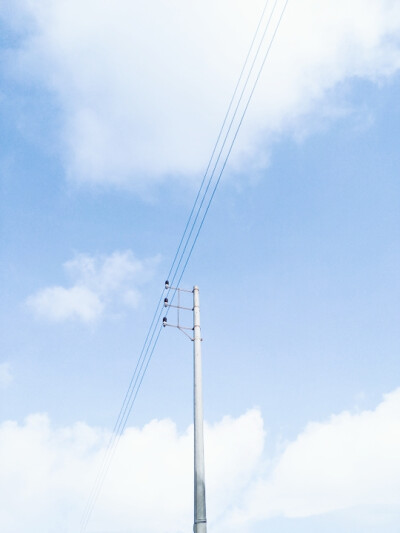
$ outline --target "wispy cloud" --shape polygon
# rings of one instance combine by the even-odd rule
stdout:
[[[76,319],[86,323],[92,323],[99,319],[106,310],[118,306],[136,307],[140,300],[139,287],[151,278],[158,258],[142,261],[137,259],[131,251],[115,252],[108,256],[92,256],[84,254],[80,254],[64,264],[64,270],[72,281],[71,287],[55,286],[44,288],[27,298],[27,306],[39,317],[54,321],[61,321],[69,319]]]
[[[90,184],[109,183],[141,189],[166,177],[189,177],[202,172],[252,35],[265,1],[206,0],[200,4],[179,0],[172,5],[156,0],[150,4],[121,0],[113,2],[45,0],[41,2],[6,0],[0,14],[5,12],[23,37],[21,47],[10,54],[11,70],[25,81],[27,77],[49,89],[56,99],[63,116],[63,150],[70,179]],[[240,137],[234,164],[239,169],[246,163],[247,169],[265,165],[268,160],[269,139],[283,133],[304,132],[309,121],[303,119],[310,113],[332,120],[338,115],[333,89],[344,81],[356,78],[376,81],[392,75],[400,66],[400,3],[396,0],[340,0],[318,3],[313,0],[290,3],[265,72]],[[328,112],[333,105],[337,111]]]
[[[13,380],[13,376],[11,370],[11,365],[7,362],[3,362],[5,363],[0,363],[0,389],[4,389],[8,387],[11,383]]]

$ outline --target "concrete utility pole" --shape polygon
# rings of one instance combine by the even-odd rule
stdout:
[[[202,374],[201,347],[200,315],[199,298],[199,289],[196,285],[192,291],[178,288],[170,287],[169,282],[165,281],[165,288],[169,290],[177,291],[178,301],[176,306],[169,302],[167,297],[164,300],[165,307],[173,308],[177,308],[177,324],[168,324],[167,317],[163,317],[163,327],[169,326],[174,327],[180,330],[194,343],[193,358],[193,370],[194,392],[193,398],[194,412],[194,522],[193,529],[194,533],[207,533],[205,482],[204,451],[203,424]],[[193,311],[193,328],[185,327],[180,325],[180,310]],[[193,293],[193,308],[191,309],[180,305],[180,292]],[[187,330],[193,330],[193,338],[188,334]]]
[[[206,508],[205,485],[204,449],[203,426],[203,410],[202,387],[202,371],[201,348],[200,314],[199,299],[199,290],[196,285],[193,290],[193,319],[194,341],[194,354],[193,352],[194,361],[194,463],[194,533],[207,533]]]

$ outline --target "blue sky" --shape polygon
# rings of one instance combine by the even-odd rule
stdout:
[[[395,1],[349,1],[318,3],[290,2],[249,111],[183,280],[184,287],[200,286],[203,340],[209,527],[218,532],[365,532],[398,531],[400,400],[398,374],[400,299],[399,129],[400,11]],[[119,0],[112,9],[107,2],[19,1],[0,5],[0,123],[2,331],[0,370],[0,491],[6,504],[0,512],[2,531],[9,533],[54,531],[75,532],[101,455],[117,415],[226,108],[264,2],[205,2],[201,9],[194,2],[177,1],[171,6],[160,0],[144,4]],[[191,527],[191,344],[168,327],[162,334],[88,532],[182,531]],[[159,495],[168,492],[168,502],[160,508]],[[18,510],[22,500],[27,510],[22,518]]]

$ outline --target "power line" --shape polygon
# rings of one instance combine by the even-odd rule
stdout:
[[[109,456],[112,452],[112,448],[118,444],[119,438],[125,424],[126,413],[131,402],[138,379],[138,374],[143,366],[144,361],[147,355],[155,333],[155,326],[161,316],[162,306],[160,310],[163,297],[163,292],[162,292],[155,310],[148,332],[132,377],[106,450],[105,457],[96,479],[83,515],[83,521],[86,522],[89,517],[98,493],[97,487],[101,484],[109,465]],[[167,279],[171,279],[171,275],[186,236],[207,177],[210,168],[232,108],[247,66],[265,14],[270,0],[267,0],[265,4],[240,74],[223,121],[204,175],[184,230],[174,258],[168,274]],[[171,283],[173,283],[175,278],[191,235],[199,214],[199,210],[203,204],[205,196],[204,194],[201,203],[191,229],[187,238],[186,243]],[[218,155],[217,162],[221,155],[221,151],[224,146],[232,124],[231,123],[225,135],[223,144]],[[205,195],[207,192],[212,178],[215,171],[215,166],[214,171],[209,180]]]
[[[175,275],[177,274],[196,224],[199,217],[208,192],[222,156],[225,147],[234,123],[234,122],[254,68],[258,57],[276,7],[278,0],[275,0],[272,10],[269,17],[260,42],[258,46],[249,71],[246,78],[244,85],[241,91],[240,96],[235,108],[218,155],[201,201],[196,215],[193,222],[179,261],[175,271]],[[259,24],[249,52],[255,43],[257,33],[260,26]],[[267,1],[260,22],[262,21],[269,2]],[[230,149],[229,154],[233,146],[234,140]],[[249,53],[245,63],[251,54]],[[238,132],[237,130],[234,141],[235,140]],[[186,265],[181,276],[182,278]],[[205,212],[208,213],[208,207]],[[201,222],[200,230],[203,224]],[[194,242],[198,241],[196,237]],[[223,167],[225,169],[226,162]],[[242,68],[242,73],[245,71]],[[172,284],[175,282],[172,279]],[[240,80],[242,77],[241,73]],[[188,259],[186,263],[187,266]]]
[[[231,110],[233,105],[249,60],[267,8],[270,0],[267,0],[265,4],[255,32],[244,63],[233,93],[216,141],[213,148],[209,161],[190,213],[176,252],[168,274],[166,279],[170,278],[183,243],[202,191],[215,154],[216,152]],[[136,374],[138,369],[154,324],[163,298],[163,292],[162,292],[157,305],[146,336],[145,341],[133,374],[126,393],[111,436],[107,449],[112,447],[120,428],[121,420],[123,420],[131,394],[131,390],[136,382],[137,378]],[[224,140],[224,145],[228,134],[230,130],[229,128]],[[193,226],[189,235],[189,239],[193,230]],[[204,201],[204,196],[200,207],[200,209]],[[194,223],[197,221],[198,213],[197,214]],[[217,160],[218,161],[221,154],[221,150]],[[184,249],[186,250],[187,242]],[[178,263],[177,270],[180,264]]]
[[[167,279],[171,279],[171,284],[175,284],[175,280],[178,276],[178,285],[182,279],[219,184],[251,101],[288,3],[286,0],[280,14],[249,95],[219,172],[206,204],[205,202],[235,120],[273,17],[278,0],[275,1],[253,59],[230,121],[212,171],[204,191],[204,186],[233,107],[247,68],[269,4],[267,0],[261,15],[243,66],[232,96],[198,192],[168,274]],[[160,297],[152,319],[138,360],[127,390],[105,453],[103,461],[83,513],[81,524],[81,533],[85,531],[95,504],[100,492],[120,439],[125,427],[161,333],[161,324],[157,329],[163,310],[163,291]],[[199,217],[200,221],[180,273],[179,271]],[[205,208],[201,218],[200,213],[205,203]],[[171,302],[174,298],[174,292]]]
[[[257,86],[274,40],[280,25],[289,0],[285,0],[285,3],[280,15],[272,37],[257,76],[243,112],[236,130],[232,141],[220,172],[209,200],[193,242],[188,255],[178,282],[179,285],[187,266],[201,230],[219,184],[229,158],[239,132],[249,106],[255,90]]]

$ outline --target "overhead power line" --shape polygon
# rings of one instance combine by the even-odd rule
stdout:
[[[267,60],[289,0],[275,0],[269,10],[270,0],[266,0],[241,71],[214,146],[206,169],[166,279],[170,280],[172,286],[179,286],[188,264],[221,179]],[[162,328],[160,321],[164,310],[163,301],[166,292],[162,291],[149,326],[144,342],[105,452],[104,457],[82,515],[80,533],[85,532],[92,513],[126,424],[159,339]],[[170,299],[171,303],[176,295],[174,291]]]

